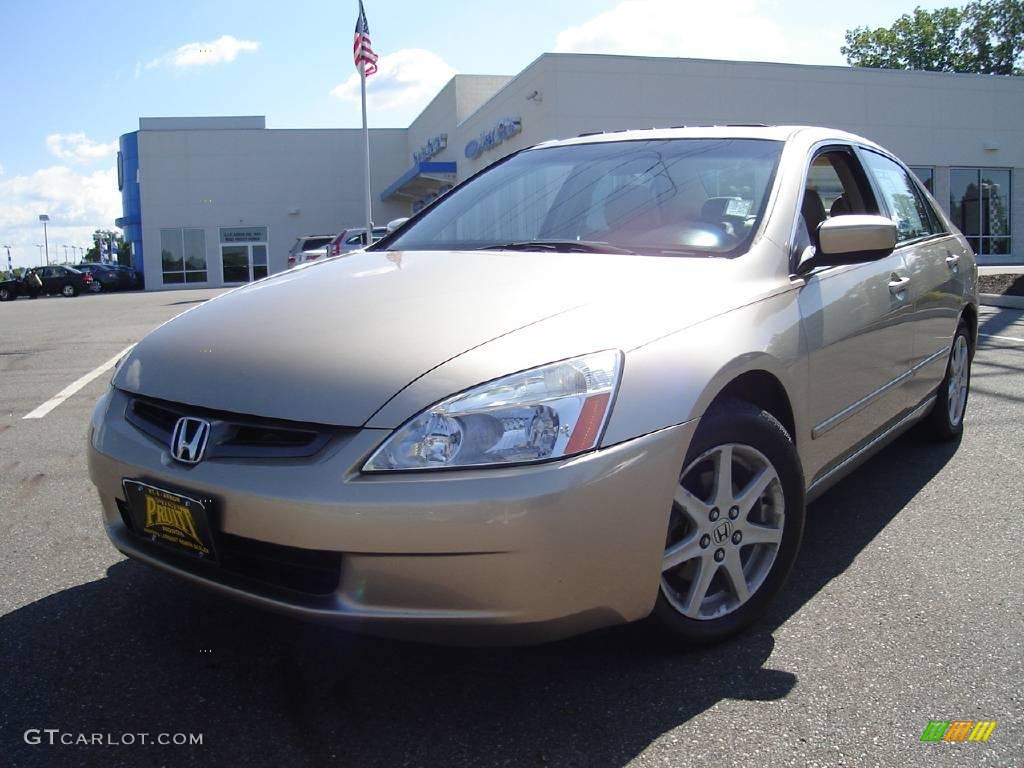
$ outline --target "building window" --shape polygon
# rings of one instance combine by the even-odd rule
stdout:
[[[931,167],[910,166],[910,170],[914,173],[928,191],[929,193],[934,194],[934,169]]]
[[[162,276],[164,285],[190,283],[207,283],[207,262],[205,244],[205,232],[201,229],[187,229],[160,229],[162,264]]]
[[[950,170],[950,212],[952,221],[967,238],[973,250],[979,255],[1007,255],[1011,254],[1010,225],[1010,197],[1011,171],[1006,169],[978,168],[955,168]]]

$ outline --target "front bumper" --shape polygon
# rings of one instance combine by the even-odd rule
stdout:
[[[108,537],[122,553],[233,598],[301,618],[335,623],[357,630],[417,639],[524,642],[543,641],[648,616],[656,598],[668,516],[679,472],[696,420],[571,459],[533,466],[412,474],[362,475],[357,470],[390,431],[358,430],[307,460],[209,460],[188,468],[172,460],[167,449],[125,421],[126,395],[113,389],[98,402],[90,432],[89,471],[98,490]],[[134,478],[215,501],[215,536],[341,554],[337,587],[328,594],[308,594],[172,554],[130,532],[121,515],[123,478]]]

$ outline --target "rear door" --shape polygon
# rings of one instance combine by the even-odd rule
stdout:
[[[910,376],[913,337],[910,323],[912,308],[905,286],[906,266],[902,253],[896,252],[867,263],[819,268],[806,275],[800,301],[808,360],[809,386],[808,419],[813,431],[809,453],[812,481],[824,474],[900,416],[907,404],[905,386]],[[874,192],[852,147],[840,145],[823,148],[815,155],[807,175],[799,225],[807,228],[795,238],[814,248],[818,225],[831,216],[880,213]]]
[[[913,377],[908,386],[909,404],[913,406],[928,397],[936,388],[944,375],[949,350],[959,317],[964,289],[960,263],[968,261],[959,241],[948,229],[922,190],[914,175],[894,159],[872,150],[863,149],[861,155],[888,216],[897,224],[898,250],[906,263],[909,299],[912,304],[913,352]]]
[[[53,293],[61,291],[63,283],[63,270],[59,267],[48,266],[42,269],[40,274],[43,284],[42,291],[46,293]]]

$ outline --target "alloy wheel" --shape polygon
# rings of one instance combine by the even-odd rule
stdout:
[[[763,583],[771,570],[782,542],[785,519],[785,498],[778,472],[764,455],[750,446],[734,443],[715,447],[695,459],[683,470],[675,495],[662,566],[661,591],[675,610],[688,618],[702,620],[717,619],[735,611],[749,600]]]
[[[950,424],[955,427],[959,425],[962,420],[968,394],[969,382],[969,347],[966,339],[962,334],[958,334],[955,338],[951,356],[947,397],[947,406]]]

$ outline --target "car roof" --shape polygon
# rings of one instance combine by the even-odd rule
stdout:
[[[745,124],[739,125],[686,126],[589,133],[566,139],[548,141],[535,145],[534,149],[582,144],[628,141],[707,138],[716,139],[759,139],[787,142],[798,138],[808,143],[831,140],[853,142],[878,147],[875,143],[862,137],[841,130],[824,127],[793,125],[780,125],[774,126]]]

